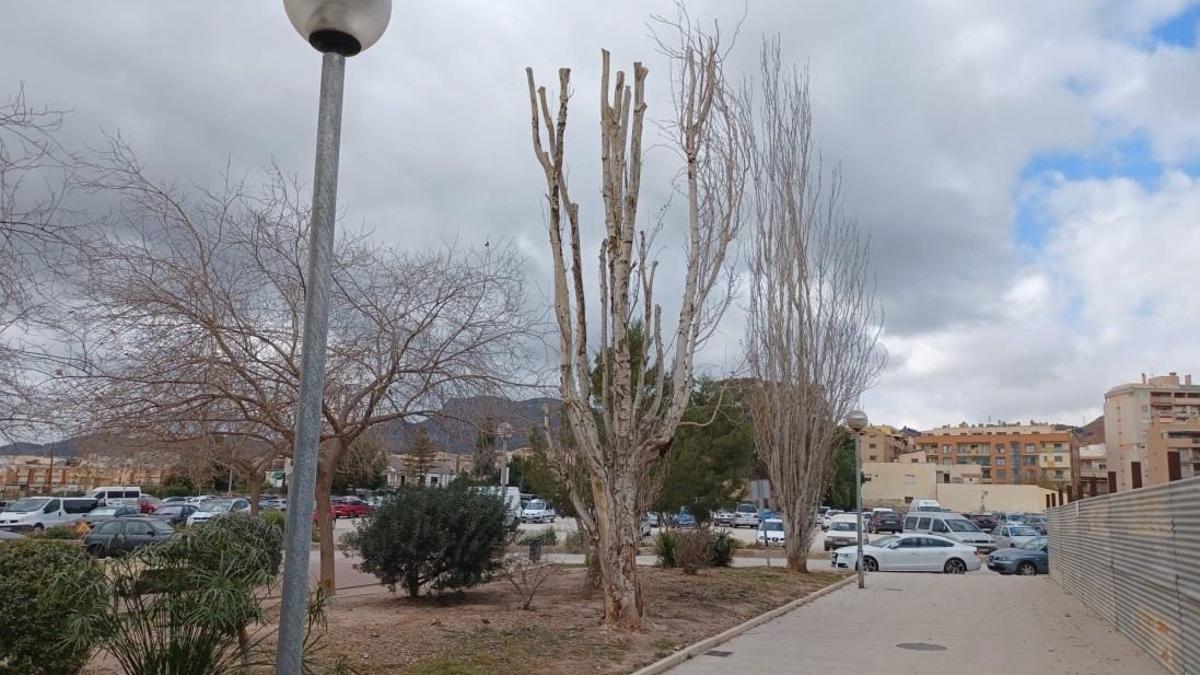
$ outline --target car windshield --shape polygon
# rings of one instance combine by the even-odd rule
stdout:
[[[1025,526],[1013,526],[1008,529],[1009,536],[1036,536],[1039,534],[1034,528]]]
[[[232,507],[235,501],[231,500],[211,500],[201,504],[201,510],[210,513],[223,513],[228,512]]]
[[[899,538],[893,535],[889,535],[878,539],[870,544],[873,546],[878,547],[885,547],[889,545],[893,542],[898,540]]]
[[[527,504],[526,508],[530,510],[544,510],[546,507],[546,502],[539,500],[532,500]]]
[[[832,523],[830,529],[836,531],[855,531],[855,523],[849,522],[836,522]]]
[[[968,520],[964,519],[950,519],[944,521],[951,531],[958,532],[981,532],[980,528]]]
[[[773,531],[783,531],[783,526],[782,521],[766,521],[761,525],[760,529],[764,530]]]
[[[27,513],[37,511],[43,508],[50,500],[46,498],[25,498],[8,505],[4,510],[7,512],[18,513]]]
[[[753,514],[757,512],[757,508],[750,504],[741,504],[736,509],[737,513]]]
[[[1019,548],[1031,550],[1038,550],[1046,545],[1047,541],[1046,537],[1038,537],[1023,544]]]
[[[157,508],[154,513],[159,514],[174,515],[183,512],[183,507],[176,505],[166,505]]]

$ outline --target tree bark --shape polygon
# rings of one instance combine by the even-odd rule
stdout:
[[[322,589],[330,598],[336,594],[334,549],[333,516],[331,508],[331,493],[335,470],[327,461],[320,461],[318,467],[316,489],[316,507],[320,556],[319,567],[320,573],[319,582]]]
[[[249,487],[250,515],[256,518],[259,514],[259,504],[261,493],[261,487],[262,483],[261,479],[255,480],[253,474],[249,478]]]
[[[785,534],[787,558],[787,569],[791,572],[807,573],[809,571],[807,563],[810,543],[810,537],[805,535],[802,528],[809,523],[800,523],[792,519],[785,519]]]
[[[644,609],[640,581],[637,575],[636,560],[638,545],[638,521],[636,505],[636,492],[633,481],[627,477],[618,479],[613,486],[598,486],[596,504],[597,516],[596,521],[599,537],[597,557],[601,572],[602,590],[604,598],[604,619],[606,623],[628,629],[640,628]]]

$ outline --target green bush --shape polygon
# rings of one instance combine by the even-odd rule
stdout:
[[[673,568],[677,566],[678,540],[677,535],[671,531],[663,531],[656,536],[654,540],[654,544],[658,565],[665,568]]]
[[[56,618],[55,629],[74,645],[97,644],[115,660],[126,675],[218,675],[234,672],[259,672],[253,668],[270,666],[274,661],[273,639],[276,627],[263,604],[278,575],[282,554],[282,533],[278,527],[245,514],[229,514],[203,524],[164,543],[143,548],[107,563],[106,578],[98,587],[67,583],[55,584],[53,594],[65,602],[80,597],[82,607],[100,607],[99,611],[83,612],[70,607]],[[316,634],[323,622],[323,598],[319,593],[310,602],[306,658],[321,646]]]
[[[558,539],[556,531],[552,528],[545,528],[538,532],[531,532],[524,535],[517,541],[518,544],[526,546],[539,541],[545,546],[552,546],[558,544]]]
[[[568,553],[579,554],[585,552],[584,537],[582,530],[576,530],[567,534],[564,541],[564,547]]]
[[[81,548],[53,541],[27,540],[0,541],[0,675],[55,675],[80,671],[95,644],[92,639],[77,639],[65,644],[64,617],[69,613],[92,617],[103,609],[94,602],[96,595],[61,596],[53,591],[60,586],[95,589],[104,585],[103,571]]]
[[[277,528],[282,533],[284,532],[286,523],[286,515],[280,511],[266,511],[259,516],[264,522]]]
[[[342,550],[354,551],[363,558],[359,569],[373,574],[393,591],[400,584],[412,598],[418,595],[422,586],[428,585],[437,590],[469,587],[479,583],[500,566],[505,544],[510,541],[517,527],[501,498],[497,495],[452,484],[445,488],[407,488],[399,491],[342,540]]]
[[[721,531],[714,534],[709,544],[710,552],[710,564],[715,567],[731,567],[733,558],[737,542],[728,532]]]
[[[43,539],[62,540],[77,540],[81,539],[81,535],[75,531],[72,527],[64,525],[59,525],[48,528],[34,535],[35,538]]]

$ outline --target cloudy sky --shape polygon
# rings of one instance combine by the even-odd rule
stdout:
[[[864,3],[752,0],[729,66],[732,75],[750,74],[763,32],[780,33],[788,59],[810,65],[817,134],[824,156],[843,166],[848,206],[870,234],[891,363],[863,404],[873,420],[922,427],[965,421],[1036,419],[1081,424],[1100,412],[1105,389],[1143,373],[1200,372],[1200,296],[1193,276],[1200,248],[1200,58],[1195,45],[1200,6],[1181,0],[1022,2],[913,1]],[[620,66],[641,58],[650,66],[650,118],[667,115],[666,68],[647,36],[649,14],[673,11],[668,1],[439,0],[397,2],[389,30],[377,46],[349,62],[339,201],[346,227],[367,227],[380,239],[412,247],[509,239],[528,252],[531,282],[547,287],[540,172],[531,154],[523,68],[530,64],[546,82],[560,65],[574,68],[575,99],[569,149],[573,185],[593,233],[601,225],[596,196],[598,49],[607,46]],[[6,2],[0,44],[0,90],[12,92],[22,83],[31,102],[73,110],[63,136],[66,144],[99,146],[105,133],[121,132],[155,177],[200,185],[212,184],[226,164],[252,171],[273,161],[307,179],[311,173],[319,58],[292,30],[276,0],[209,0],[203,3],[128,0],[118,3]],[[707,368],[717,371],[737,365],[742,323],[736,306],[705,353]],[[677,160],[658,148],[650,153],[643,202],[649,214],[666,200]],[[693,17],[732,28],[743,13],[739,2],[691,2]],[[678,223],[669,215],[663,237],[666,270],[676,270]]]

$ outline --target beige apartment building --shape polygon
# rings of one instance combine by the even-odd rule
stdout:
[[[1078,446],[1069,427],[1045,423],[1025,424],[986,424],[946,426],[923,432],[915,441],[918,450],[925,452],[928,462],[942,466],[946,482],[978,482],[984,484],[1009,484],[1038,485],[1053,489],[1071,486],[1073,482],[1073,469]]]
[[[862,462],[893,462],[900,456],[912,450],[909,437],[900,430],[888,425],[870,425],[863,431],[862,446]]]
[[[1140,383],[1118,385],[1106,393],[1104,415],[1107,472],[1110,491],[1121,491],[1159,484],[1200,474],[1200,385],[1193,385],[1191,375],[1186,375],[1181,379],[1176,372],[1167,375],[1147,378],[1143,373]]]

